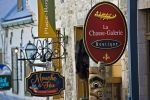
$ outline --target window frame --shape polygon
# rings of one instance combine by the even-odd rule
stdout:
[[[17,8],[18,12],[23,10],[23,0],[17,0]]]

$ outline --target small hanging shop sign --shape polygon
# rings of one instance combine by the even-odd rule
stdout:
[[[5,65],[1,64],[0,65],[0,91],[3,90],[1,91],[5,90],[9,90],[11,87],[11,81],[12,83],[11,76],[11,71],[9,67]]]
[[[123,53],[126,47],[127,41],[127,26],[126,21],[122,13],[119,8],[115,5],[109,2],[102,2],[97,4],[89,11],[89,12],[86,18],[85,24],[84,27],[84,44],[87,52],[92,59],[97,63],[100,61],[100,62],[104,62],[106,65],[110,65],[115,63],[115,62],[119,60]]]
[[[59,74],[61,73],[50,71],[38,71],[40,72],[35,72],[31,73],[29,77],[26,78],[26,80],[27,90],[32,94],[30,95],[37,96],[51,96],[55,95],[60,94],[61,91],[65,89],[65,80],[63,76],[61,75]]]

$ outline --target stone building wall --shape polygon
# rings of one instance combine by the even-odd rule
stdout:
[[[150,16],[149,10],[150,8],[150,0],[137,0],[137,37],[138,53],[138,67],[137,65],[139,72],[138,71],[139,77],[138,75],[139,79],[139,100],[149,100],[150,97],[149,96],[150,85],[148,84],[150,84],[149,77],[150,73],[148,61],[149,59],[148,53],[149,55],[148,42],[150,40],[145,39],[147,38],[145,34],[147,33],[147,29],[149,28],[149,24],[146,23],[149,23],[149,19],[150,17],[147,16]],[[121,0],[120,4],[120,8],[121,8],[123,12],[126,16],[127,18],[127,5],[126,5],[128,0]],[[123,78],[126,77],[128,78],[129,77],[128,66],[127,69],[123,71],[124,75],[123,74]],[[123,82],[123,87],[122,87],[124,91],[122,92],[126,92],[126,87],[127,89],[129,85],[124,83],[130,83],[128,82]],[[124,61],[121,63],[126,63],[126,59],[129,57],[124,57],[122,61]],[[126,56],[128,55],[123,55]],[[127,64],[122,64],[125,65]],[[126,68],[125,66],[124,68]],[[127,81],[129,81],[128,79]],[[126,71],[128,72],[125,72]]]
[[[76,77],[75,60],[75,50],[74,29],[75,26],[81,26],[81,28],[84,24],[85,19],[87,14],[91,8],[93,6],[97,3],[105,0],[55,0],[55,4],[56,10],[55,8],[56,18],[56,28],[61,30],[61,33],[64,34],[68,35],[68,44],[66,44],[67,53],[68,53],[66,60],[66,62],[63,62],[63,70],[66,82],[65,87],[65,100],[77,100],[76,87]],[[106,0],[104,1],[109,1],[117,5],[118,6],[120,2],[117,1],[119,0]],[[90,61],[90,66],[97,66],[91,59]],[[125,78],[126,80],[126,77]]]
[[[129,72],[128,68],[129,70],[128,65],[128,46],[127,44],[125,52],[121,58],[122,72],[122,100],[127,100],[128,99],[129,87]],[[126,23],[127,21],[127,0],[120,0],[119,5],[120,10],[121,10],[124,15],[126,19]]]
[[[64,31],[67,36],[68,34],[68,44],[66,44],[67,53],[68,53],[66,60],[66,62],[64,62],[63,69],[66,84],[65,85],[65,100],[77,100],[76,87],[76,78],[75,61],[75,55],[74,32],[74,27],[77,26],[82,25],[84,24],[84,20],[87,13],[91,7],[90,1],[80,0],[64,0],[64,3],[63,0],[59,0],[61,1],[55,1],[56,9],[56,27],[57,29],[61,29],[62,35]]]
[[[150,8],[150,0],[137,0],[138,4],[138,8],[141,9],[145,9]]]
[[[150,20],[150,1],[148,0],[139,0],[138,3],[138,11],[137,16],[138,24],[137,28],[138,27],[137,39],[138,41],[137,40],[138,50],[138,62],[139,78],[139,99],[142,100],[142,99],[145,100],[149,100],[150,98],[150,72],[149,65],[150,67],[149,58],[150,58],[149,55],[150,51],[149,46],[150,43],[149,40],[150,24],[149,26]]]

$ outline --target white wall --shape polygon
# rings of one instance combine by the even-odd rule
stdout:
[[[15,28],[10,28],[8,31],[8,37],[6,41],[7,41],[6,57],[6,61],[8,65],[11,69],[12,64],[11,59],[12,58],[11,55],[11,48],[20,47],[21,39],[21,30],[23,30],[23,33],[22,44],[25,49],[27,43],[30,41],[28,40],[33,41],[32,37],[31,36],[31,27],[33,26],[25,27],[27,26],[23,26],[22,28],[17,27]],[[24,66],[22,69],[22,80],[19,80],[19,94],[17,95],[16,96],[22,98],[26,99],[27,100],[31,100],[29,99],[33,100],[33,97],[25,97],[25,92],[24,94],[25,89],[24,78],[25,78],[24,73]],[[20,68],[20,64],[18,61],[18,71],[19,79],[21,78],[20,75],[21,77]],[[34,97],[34,100],[45,100],[44,98]],[[33,29],[33,33],[36,34],[37,34],[37,27],[34,27]],[[12,91],[7,91],[6,93],[10,95],[11,95],[15,96],[13,93],[12,95]],[[10,44],[10,39],[12,39],[12,44]],[[19,53],[18,52],[18,57],[20,57]],[[13,32],[13,35],[11,35],[11,32]]]

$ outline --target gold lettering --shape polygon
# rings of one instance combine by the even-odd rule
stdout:
[[[101,12],[97,11],[94,16],[102,20],[111,20],[116,18],[117,17],[116,14],[112,15],[114,14],[108,13],[104,13],[100,11]]]
[[[55,85],[56,77],[52,74],[51,74],[48,76],[42,76],[42,75],[40,72],[38,75],[37,73],[35,79],[31,79],[31,84],[35,85],[35,84],[40,88],[41,87],[43,87],[45,89],[50,88],[54,88],[57,86]],[[39,87],[39,86],[40,86],[40,87]]]
[[[36,75],[35,81],[34,79],[31,79],[31,84],[35,84],[40,82],[40,80],[37,74]]]

